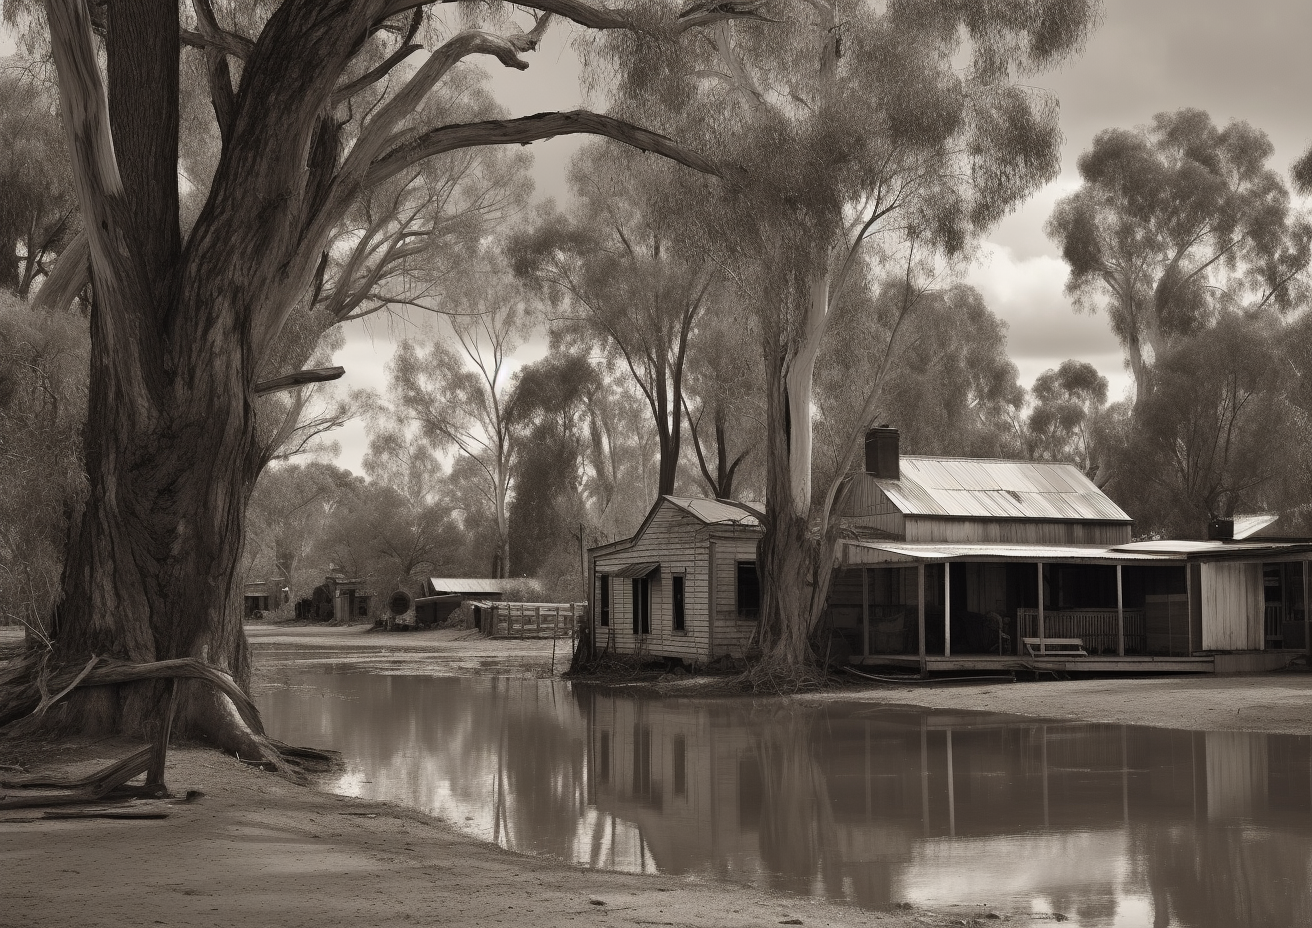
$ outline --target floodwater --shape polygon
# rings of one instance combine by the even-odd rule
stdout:
[[[259,701],[270,734],[287,742],[340,749],[346,768],[328,787],[336,793],[398,802],[446,819],[461,830],[507,848],[598,868],[718,878],[882,910],[903,901],[921,906],[977,904],[1066,915],[1073,926],[1187,926],[1197,928],[1312,926],[1312,738],[1041,721],[999,715],[836,704],[810,708],[733,699],[666,699],[627,695],[549,680],[364,674],[347,665],[283,663]]]

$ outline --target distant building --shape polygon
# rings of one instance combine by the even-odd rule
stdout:
[[[511,588],[520,589],[540,586],[537,581],[523,578],[506,579],[488,578],[449,578],[429,577],[421,580],[421,593],[414,599],[417,624],[422,627],[444,623],[466,600],[497,601],[503,599],[506,590]]]

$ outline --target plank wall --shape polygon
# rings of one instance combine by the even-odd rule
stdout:
[[[1084,544],[1118,545],[1130,543],[1131,539],[1131,525],[1117,523],[1030,521],[1015,519],[921,518],[907,516],[905,520],[905,540],[909,542],[995,543]]]
[[[1260,650],[1263,646],[1264,597],[1262,563],[1231,564],[1227,563],[1203,563],[1200,572],[1200,583],[1202,650]]]

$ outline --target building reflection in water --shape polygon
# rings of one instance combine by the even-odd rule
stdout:
[[[260,700],[270,730],[282,740],[336,747],[348,760],[336,792],[394,800],[439,816],[498,845],[600,868],[716,877],[882,909],[900,900],[928,904],[989,902],[1064,913],[1077,925],[1312,926],[1312,738],[1232,732],[1192,732],[1081,723],[1043,723],[1011,717],[837,704],[814,709],[740,700],[652,699],[545,681],[298,673]]]

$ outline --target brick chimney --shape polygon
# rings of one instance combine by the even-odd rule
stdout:
[[[867,431],[865,441],[865,471],[874,477],[896,480],[900,479],[900,443],[898,429],[886,426],[880,426]]]

